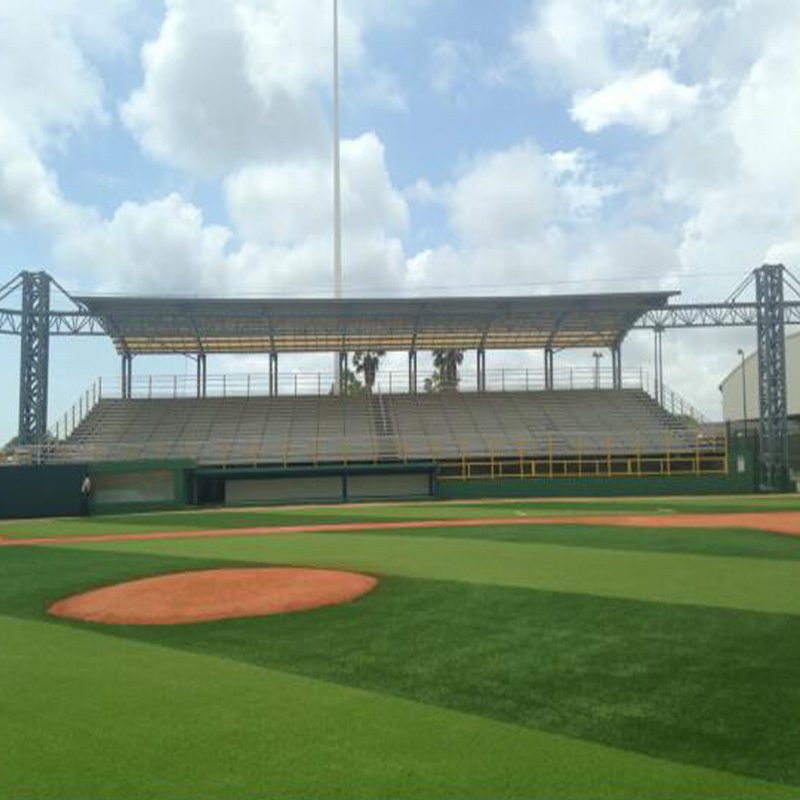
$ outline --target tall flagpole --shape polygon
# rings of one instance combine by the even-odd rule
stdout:
[[[342,296],[342,236],[341,187],[340,142],[340,93],[338,0],[333,0],[333,32],[334,40],[333,44],[334,116],[334,265],[334,296],[338,301]],[[340,389],[339,382],[340,355],[336,354],[334,358],[334,380],[337,395]]]

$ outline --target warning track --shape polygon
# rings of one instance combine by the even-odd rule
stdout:
[[[0,539],[0,548],[13,547],[116,542],[237,537],[277,536],[305,533],[356,533],[364,531],[470,528],[487,526],[578,525],[646,528],[744,529],[800,536],[800,512],[761,512],[763,513],[645,515],[611,514],[596,516],[585,515],[502,517],[455,520],[435,520],[355,523],[340,523],[231,529],[64,536],[17,539]]]

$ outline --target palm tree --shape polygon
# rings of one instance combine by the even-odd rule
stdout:
[[[436,350],[432,352],[435,370],[433,378],[426,382],[426,391],[438,391],[457,390],[459,382],[458,369],[464,359],[464,352],[460,350]]]
[[[386,355],[386,351],[359,351],[354,354],[353,363],[356,374],[362,374],[364,379],[364,384],[368,393],[372,392],[374,387],[381,359]]]

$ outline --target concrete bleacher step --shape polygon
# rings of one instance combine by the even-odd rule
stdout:
[[[101,400],[77,427],[67,442],[102,460],[130,457],[191,458],[201,463],[338,463],[344,461],[383,461],[507,457],[542,454],[571,455],[577,452],[663,452],[667,449],[692,448],[696,431],[668,413],[643,391],[580,390],[572,391],[437,394],[341,397],[216,398],[162,400]]]

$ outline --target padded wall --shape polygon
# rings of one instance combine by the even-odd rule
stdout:
[[[138,472],[92,472],[93,503],[99,506],[123,504],[158,503],[176,501],[174,471],[170,470],[151,470]]]
[[[409,474],[363,474],[350,476],[348,480],[348,495],[350,499],[357,500],[425,497],[431,496],[431,481],[428,473],[411,473]]]
[[[226,480],[226,505],[272,504],[276,503],[325,501],[336,502],[343,500],[343,485],[341,476],[322,476],[318,477],[272,478],[245,480]]]
[[[6,467],[0,469],[0,518],[17,518],[71,516],[79,516],[81,508],[80,488],[86,468],[79,465]]]

